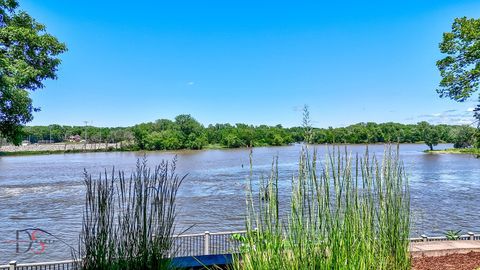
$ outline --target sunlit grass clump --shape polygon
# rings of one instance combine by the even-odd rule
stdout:
[[[290,198],[279,198],[279,179],[277,165],[274,164],[271,175],[268,180],[261,180],[258,192],[254,192],[251,184],[248,196],[247,235],[243,240],[240,255],[235,257],[233,268],[239,269],[410,269],[410,257],[408,251],[410,201],[408,183],[402,164],[398,156],[398,150],[387,149],[382,159],[369,156],[368,150],[363,157],[349,155],[335,150],[326,157],[326,161],[320,165],[317,161],[316,152],[310,153],[307,147],[301,151],[298,171],[293,178]]]
[[[76,259],[78,268],[86,270],[93,269],[99,270],[106,269],[130,270],[139,269],[173,269],[170,258],[175,255],[172,248],[175,229],[176,209],[176,196],[184,177],[180,177],[175,173],[176,167],[176,158],[171,163],[164,161],[159,165],[151,169],[147,165],[146,158],[142,161],[138,160],[136,169],[128,179],[123,172],[113,173],[95,180],[85,172],[85,208],[78,252],[73,254]]]

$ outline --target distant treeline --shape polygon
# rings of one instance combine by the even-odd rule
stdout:
[[[415,143],[424,142],[431,147],[441,142],[453,143],[458,147],[468,147],[475,144],[476,129],[468,126],[448,125],[431,125],[426,122],[415,124],[383,123],[361,123],[339,128],[317,128],[299,127],[285,128],[280,125],[272,126],[262,125],[256,126],[244,124],[216,124],[205,127],[189,115],[179,115],[174,120],[162,119],[152,122],[139,124],[132,127],[103,128],[90,126],[62,126],[58,125],[42,126],[29,126],[24,128],[25,139],[32,143],[43,142],[85,141],[94,143],[111,142],[129,142],[134,149],[152,150],[202,149],[208,146],[232,148],[243,147],[284,145],[296,142],[306,142],[318,144],[350,143],[354,144],[371,143]]]
[[[131,127],[117,127],[113,128],[88,126],[71,126],[59,125],[53,124],[55,125],[43,126],[26,126],[23,128],[24,136],[24,141],[27,141],[31,143],[45,143],[50,142],[55,143],[73,141],[87,141],[90,143],[104,143],[106,142],[113,143],[125,141],[130,141],[134,139],[131,131]]]

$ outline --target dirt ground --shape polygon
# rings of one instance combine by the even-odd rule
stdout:
[[[412,264],[412,270],[473,270],[480,269],[480,252],[471,252],[466,254],[453,254],[444,256],[434,257],[428,257],[414,258]]]

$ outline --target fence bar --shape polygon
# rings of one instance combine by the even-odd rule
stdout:
[[[421,236],[423,240],[423,242],[427,242],[428,240],[428,239],[427,235],[423,234]]]
[[[15,261],[10,261],[9,264],[9,270],[16,270],[16,268],[17,262]]]
[[[206,231],[204,237],[204,255],[210,255],[210,232],[208,231]]]

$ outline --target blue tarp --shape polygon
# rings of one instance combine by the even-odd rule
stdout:
[[[172,258],[172,262],[175,267],[185,268],[211,266],[216,265],[220,266],[224,265],[228,265],[232,263],[232,254],[221,254],[219,255],[210,255],[196,256],[180,257]]]

